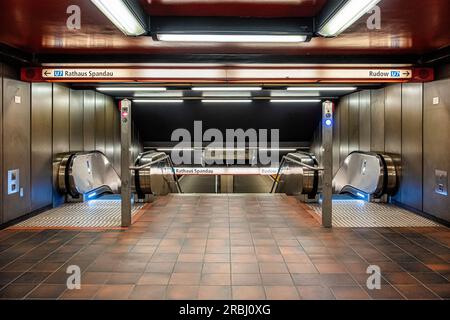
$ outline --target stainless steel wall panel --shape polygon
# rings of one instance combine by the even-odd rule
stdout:
[[[371,110],[370,106],[371,102],[371,95],[369,89],[364,91],[360,92],[359,117],[359,150],[369,152],[371,149]]]
[[[84,116],[83,127],[84,151],[94,151],[95,149],[95,91],[84,91]]]
[[[63,196],[58,193],[56,188],[57,182],[57,171],[58,167],[57,156],[60,154],[65,153],[70,151],[70,129],[69,131],[70,123],[70,89],[60,84],[53,84],[53,161],[52,169],[53,171],[53,206],[61,205],[64,201]]]
[[[333,138],[333,177],[339,169],[340,167],[340,115],[339,108],[336,108],[335,113],[334,111]]]
[[[115,123],[114,130],[114,164],[115,168],[119,175],[120,175],[121,171],[121,141],[120,120],[120,113],[118,109],[119,108],[114,108],[114,125]]]
[[[70,91],[69,88],[58,84],[54,84],[53,87],[53,154],[55,155],[61,153],[70,152],[70,129],[69,131],[70,123],[69,119],[70,115],[69,107],[70,103],[69,95]]]
[[[52,204],[52,100],[53,87],[51,83],[33,83],[31,87],[31,211],[37,210]]]
[[[110,97],[106,97],[105,110],[105,153],[108,159],[113,164],[114,152],[114,125],[115,127],[114,118],[114,100]]]
[[[3,65],[4,64],[0,63],[0,223],[3,223],[3,204],[2,206],[3,200],[3,180],[4,182],[3,175]]]
[[[340,164],[343,164],[342,163],[348,155],[349,147],[349,134],[348,121],[349,117],[348,112],[348,105],[349,97],[347,96],[342,98],[339,105],[340,113]]]
[[[83,125],[84,112],[83,99],[83,90],[70,90],[70,151],[83,151],[84,142]]]
[[[384,135],[385,125],[385,89],[373,90],[371,92],[371,151],[378,152],[384,152],[385,146]]]
[[[402,146],[402,84],[397,84],[386,87],[385,102],[385,152],[392,156],[397,166],[399,175],[399,183],[401,183],[402,170],[401,166],[402,164],[401,160]],[[393,198],[395,200],[401,202],[401,193],[397,193]]]
[[[26,214],[31,211],[30,156],[30,113],[31,109],[30,102],[30,84],[6,78],[3,81],[3,180],[3,199],[2,203],[4,216],[3,222],[7,222]],[[8,195],[8,170],[20,169],[19,176],[18,192]],[[19,192],[23,189],[23,192]]]
[[[97,92],[95,95],[95,150],[105,153],[105,96]]]
[[[422,131],[423,85],[420,83],[403,84],[402,93],[402,162],[401,170],[400,193],[401,203],[418,210],[422,210],[422,168],[423,164],[422,159],[422,144],[423,138]]]
[[[349,147],[348,153],[359,150],[359,96],[359,92],[349,95],[348,114],[348,125],[349,139],[348,143]]]
[[[385,104],[385,152],[397,155],[401,155],[401,146],[402,134],[401,127],[402,123],[401,119],[402,109],[402,84],[397,84],[386,87]]]
[[[448,195],[446,196],[435,192],[436,186],[436,170],[440,170],[450,172],[450,93],[450,79],[430,83],[426,83],[424,89],[424,131],[423,142],[424,165],[423,170],[424,174],[423,193],[423,209],[425,212],[450,222],[450,199]],[[432,102],[437,97],[439,101]]]

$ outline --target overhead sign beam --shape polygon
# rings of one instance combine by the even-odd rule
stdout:
[[[324,68],[264,67],[257,68],[245,67],[194,67],[178,66],[156,67],[116,67],[112,68],[96,67],[71,67],[36,68],[23,68],[21,74],[22,80],[33,82],[123,82],[127,81],[140,82],[183,82],[200,83],[204,82],[223,83],[237,83],[241,82],[252,83],[270,82],[275,83],[292,83],[299,82],[306,83],[329,82],[356,83],[376,82],[380,83],[397,82],[426,82],[434,80],[434,73],[432,68],[384,68],[380,67],[374,68],[345,67],[339,68]]]

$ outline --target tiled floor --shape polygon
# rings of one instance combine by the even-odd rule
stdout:
[[[129,230],[92,231],[59,230],[0,230],[0,298],[33,299],[314,299],[450,299],[450,230],[443,227],[409,228],[346,228],[324,229],[292,198],[280,195],[258,195],[202,196],[177,195],[158,198]],[[380,266],[383,277],[381,290],[368,290],[365,284],[368,276],[365,271],[370,264]],[[71,265],[78,265],[82,271],[82,290],[68,290],[66,268]]]

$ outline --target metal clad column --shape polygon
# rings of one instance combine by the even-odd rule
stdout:
[[[333,103],[329,101],[325,101],[323,104],[322,133],[322,148],[323,146],[322,164],[324,168],[323,177],[322,207],[322,225],[327,228],[332,228],[332,185],[333,173],[332,169],[333,159],[332,153],[333,137],[333,115],[334,107]]]
[[[132,141],[131,140],[132,133],[131,130],[131,101],[126,99],[120,102],[121,124],[121,221],[122,227],[129,227],[131,224],[131,174],[130,170],[131,160],[131,154],[130,150]]]

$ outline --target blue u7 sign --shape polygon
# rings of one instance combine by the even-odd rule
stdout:
[[[391,71],[391,77],[400,77],[401,75],[400,71]]]
[[[60,77],[64,76],[64,72],[61,70],[55,70],[54,73],[54,77]]]

